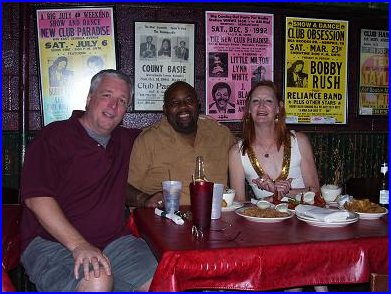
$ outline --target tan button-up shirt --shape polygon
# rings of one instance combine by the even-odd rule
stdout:
[[[181,181],[183,186],[180,205],[190,205],[189,185],[195,170],[196,156],[203,156],[205,165],[205,173],[209,181],[220,183],[227,185],[228,175],[228,154],[230,147],[236,142],[235,138],[227,127],[220,124],[213,120],[200,115],[198,122],[198,126],[196,138],[193,146],[179,133],[174,130],[165,117],[159,122],[143,131],[136,139],[131,155],[128,182],[136,188],[147,194],[153,194],[162,190],[162,181],[169,179],[169,173],[171,176],[171,180],[177,180]]]

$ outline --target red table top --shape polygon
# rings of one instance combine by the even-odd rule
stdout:
[[[159,261],[150,291],[181,291],[189,289],[226,289],[249,290],[267,290],[312,285],[359,283],[368,282],[370,272],[388,273],[388,216],[375,220],[361,220],[342,228],[321,228],[308,225],[295,217],[276,223],[258,223],[249,221],[232,212],[223,212],[220,220],[212,220],[211,231],[201,240],[195,239],[191,233],[191,222],[186,221],[184,225],[177,225],[170,220],[155,215],[153,208],[139,208],[134,211],[130,221],[149,245]],[[181,207],[181,211],[186,211],[190,207]]]

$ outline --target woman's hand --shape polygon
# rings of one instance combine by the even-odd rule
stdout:
[[[273,180],[267,175],[263,175],[261,178],[253,179],[252,182],[257,185],[258,188],[262,190],[265,190],[270,192],[274,192],[275,190],[275,184]]]
[[[257,185],[259,189],[266,190],[271,192],[275,192],[276,191],[283,195],[288,194],[288,193],[291,188],[292,177],[286,180],[282,180],[274,181],[267,175],[265,175],[260,178],[256,179],[253,179],[252,182]]]
[[[292,178],[290,178],[286,180],[282,180],[276,181],[275,180],[274,185],[277,191],[281,193],[278,193],[284,195],[288,194],[291,189],[291,186]]]

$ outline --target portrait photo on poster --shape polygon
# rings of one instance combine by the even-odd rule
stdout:
[[[84,73],[86,76],[91,77],[100,71],[105,67],[105,63],[103,58],[100,56],[94,55],[92,55],[88,57],[86,61],[86,70]]]
[[[189,57],[189,50],[188,45],[189,43],[188,38],[174,38],[177,40],[173,40],[173,44],[175,41],[174,48],[174,56],[173,60],[176,61],[188,61]]]
[[[209,68],[209,76],[212,77],[228,77],[228,53],[214,52],[210,52],[208,58],[209,64],[208,62]]]
[[[293,62],[287,70],[287,87],[293,87],[306,88],[308,85],[308,74],[303,71],[305,66],[305,64],[303,60],[297,60]]]
[[[236,112],[235,107],[235,102],[232,96],[233,92],[233,88],[229,83],[220,81],[215,83],[212,87],[211,92],[212,101],[209,101],[208,108],[208,113],[217,119],[228,118]]]
[[[152,35],[143,35],[141,36],[140,51],[140,56],[143,60],[145,58],[147,59],[152,58],[156,58],[156,41]]]
[[[262,81],[266,80],[266,71],[267,71],[265,66],[259,65],[261,66],[256,67],[252,72],[251,81],[251,88],[252,88],[258,83]]]
[[[158,52],[158,58],[171,58],[171,39],[169,38],[162,38],[160,44],[161,44],[159,49]]]
[[[73,76],[74,72],[68,69],[68,58],[64,56],[57,57],[53,62],[48,68],[49,84],[50,87],[65,87],[69,84],[71,79]]]

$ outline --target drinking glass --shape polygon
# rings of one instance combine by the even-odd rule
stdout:
[[[163,192],[164,204],[166,213],[171,214],[169,213],[174,213],[179,210],[180,198],[180,197],[182,190],[182,183],[179,181],[163,181],[162,184],[163,188]]]
[[[200,181],[198,182],[191,182],[189,187],[190,187],[191,208],[193,225],[197,227],[197,229],[204,230],[210,228],[211,219],[211,215],[213,195],[214,182]]]
[[[221,211],[223,196],[224,186],[223,184],[215,183],[214,182],[213,193],[212,206],[211,215],[211,219],[219,219],[221,216]]]

